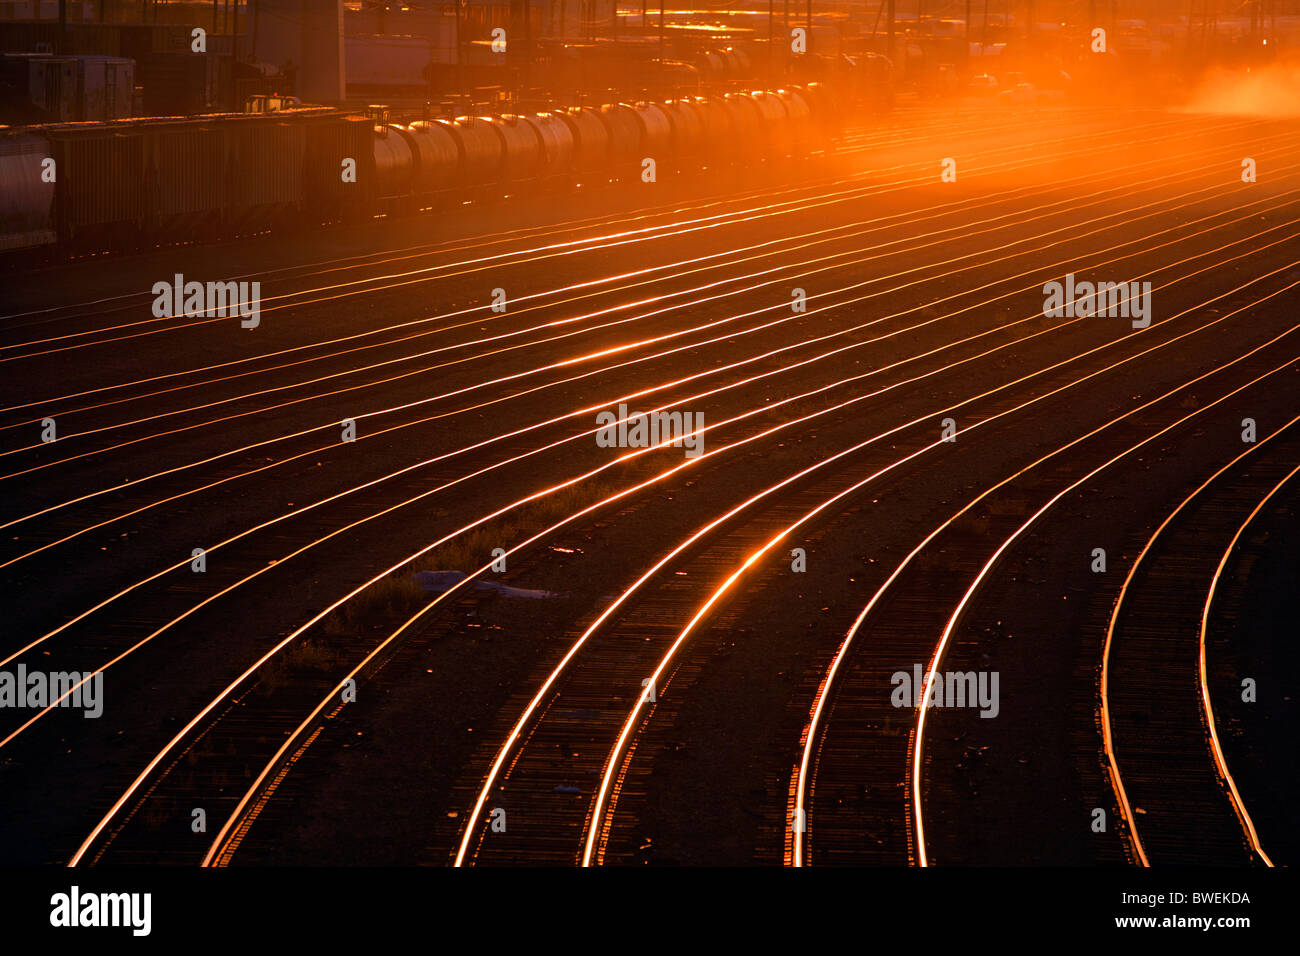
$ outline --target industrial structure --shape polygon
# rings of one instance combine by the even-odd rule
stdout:
[[[769,86],[851,70],[867,55],[887,58],[892,84],[928,95],[953,94],[976,74],[1039,74],[1040,85],[1061,71],[1082,82],[1090,72],[1132,80],[1152,65],[1265,61],[1295,45],[1300,0],[1258,0],[1228,11],[1212,0],[1021,2],[850,0],[819,2],[752,0],[747,4],[671,10],[608,0],[461,0],[421,3],[319,0],[0,0],[0,112],[7,123],[66,121],[243,110],[250,95],[287,95],[322,105],[362,107],[374,102],[414,109],[426,103],[505,103],[537,108],[590,95],[604,99],[708,92],[719,83]],[[1097,60],[1093,30],[1105,30],[1105,59]]]

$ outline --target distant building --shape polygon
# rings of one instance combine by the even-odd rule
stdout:
[[[611,37],[617,33],[614,0],[470,0],[400,5],[344,3],[346,82],[352,97],[414,94],[419,86],[443,90],[488,85],[517,85],[537,60],[542,43],[562,39],[567,42]],[[505,54],[493,50],[494,31],[504,31]]]
[[[331,104],[344,102],[346,95],[346,71],[343,27],[344,17],[344,0],[255,0],[239,29],[247,35],[249,52],[256,59],[279,68],[282,73],[294,76],[292,93],[304,101]]]

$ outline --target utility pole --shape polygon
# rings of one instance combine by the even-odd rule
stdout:
[[[894,57],[895,29],[895,0],[888,0],[887,5],[887,49],[886,54],[891,63],[892,68]]]
[[[665,29],[665,0],[660,0],[659,23],[659,39],[658,43],[659,51],[659,62],[662,69],[664,61]]]
[[[776,74],[776,24],[774,20],[776,13],[776,0],[767,0],[767,78],[769,83]]]
[[[970,48],[971,34],[971,0],[966,0],[965,7],[964,32],[964,49],[963,60],[967,75],[969,75]]]
[[[238,84],[237,80],[238,64],[238,0],[233,0],[232,12],[231,47],[230,61],[231,69],[231,111],[238,110]]]
[[[456,72],[456,87],[457,97],[464,93],[464,82],[462,60],[462,36],[461,32],[462,16],[462,7],[464,0],[453,0],[455,15],[455,34],[456,54],[455,58]]]

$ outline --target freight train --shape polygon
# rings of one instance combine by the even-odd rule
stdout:
[[[222,238],[412,212],[533,190],[642,178],[652,159],[657,177],[707,166],[789,161],[829,147],[839,112],[828,89],[812,84],[783,90],[684,98],[662,102],[563,108],[531,115],[474,116],[401,123],[320,107],[303,107],[274,112],[0,128],[0,251],[45,249],[61,255]]]

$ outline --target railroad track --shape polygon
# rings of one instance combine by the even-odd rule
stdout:
[[[178,564],[173,567],[179,567],[185,564],[187,562],[182,561],[177,563]],[[67,540],[69,536],[65,536],[64,538],[58,540],[62,541],[66,541]],[[813,311],[823,311],[823,307],[815,310]],[[257,469],[257,471],[261,471],[265,469]],[[406,469],[407,472],[410,469]],[[287,517],[291,517],[289,516],[284,516]]]
[[[550,407],[561,412],[554,418],[519,418],[519,429],[482,438],[480,429],[460,451],[446,452],[393,472],[387,461],[378,460],[368,482],[351,487],[361,493],[353,502],[345,499],[350,492],[311,476],[306,495],[293,495],[312,504],[243,528],[221,544],[241,543],[224,558],[216,589],[197,587],[179,577],[189,559],[163,565],[163,571],[107,594],[79,617],[66,620],[35,643],[29,641],[5,662],[40,648],[84,668],[109,658],[116,666],[147,643],[151,651],[122,675],[137,685],[149,682],[151,668],[163,674],[176,651],[153,640],[166,632],[174,646],[182,628],[212,634],[219,621],[231,621],[238,613],[237,597],[256,583],[264,602],[277,581],[328,542],[332,554],[349,545],[364,548],[368,540],[382,541],[383,561],[370,559],[346,587],[326,585],[330,598],[305,597],[295,607],[325,608],[270,637],[240,642],[240,663],[233,669],[223,661],[225,674],[244,674],[214,699],[209,697],[220,681],[206,680],[180,694],[185,712],[199,715],[164,727],[163,738],[179,730],[139,777],[120,772],[98,794],[92,812],[107,814],[76,856],[79,863],[143,860],[226,863],[238,858],[273,817],[266,815],[282,790],[292,788],[305,754],[330,737],[330,728],[345,723],[336,702],[340,674],[370,680],[364,685],[370,694],[387,665],[408,641],[454,640],[473,627],[474,602],[459,593],[451,594],[428,613],[421,611],[400,628],[331,635],[328,642],[329,669],[318,668],[309,651],[320,648],[319,629],[327,614],[344,606],[410,560],[410,542],[432,540],[425,528],[404,527],[413,515],[427,515],[430,496],[449,492],[459,500],[493,500],[507,508],[566,489],[574,468],[558,452],[591,435],[588,429],[569,434],[566,424],[585,413],[567,410],[584,400],[584,375],[542,384],[560,386]],[[863,402],[882,393],[862,390],[875,385],[869,373],[839,379],[829,366],[819,368],[808,352],[841,336],[844,343],[822,354],[828,358],[848,357],[847,349],[871,344],[876,355],[886,348],[897,361],[881,368],[910,386],[889,398],[916,405],[919,385],[937,373],[971,362],[947,387],[967,395],[980,375],[1001,374],[1009,360],[1015,366],[1031,354],[1041,363],[1053,350],[1072,355],[1091,337],[1079,327],[1040,341],[1044,331],[1008,340],[1035,317],[1008,323],[988,321],[987,310],[1035,288],[1056,274],[1056,263],[1042,263],[1047,246],[1040,237],[1036,248],[993,258],[976,244],[970,267],[989,281],[951,296],[931,299],[921,284],[952,282],[963,270],[953,269],[933,275],[897,273],[898,286],[862,295],[850,284],[829,294],[819,289],[810,298],[808,315],[782,327],[779,348],[755,352],[737,346],[736,330],[685,345],[679,352],[659,348],[649,339],[645,364],[621,362],[594,370],[613,369],[637,386],[631,394],[654,395],[670,408],[678,401],[711,401],[709,423],[725,422],[710,439],[736,443],[738,450],[708,461],[699,471],[665,470],[645,485],[633,465],[610,473],[630,497],[609,497],[597,506],[568,511],[562,522],[530,521],[512,531],[513,540],[528,539],[511,548],[512,580],[540,567],[533,552],[559,534],[588,538],[610,519],[611,506],[621,515],[646,509],[661,486],[680,496],[694,484],[725,500],[746,502],[738,490],[745,485],[727,477],[758,466],[763,450],[795,445],[843,447]],[[506,730],[517,707],[538,699],[536,721],[518,747],[523,755],[508,754],[507,790],[542,821],[533,841],[470,840],[465,854],[482,862],[557,861],[621,862],[639,859],[634,821],[653,784],[645,758],[672,746],[660,728],[672,722],[679,692],[697,679],[700,667],[680,623],[693,620],[691,608],[720,609],[716,628],[729,622],[730,597],[712,602],[708,590],[727,570],[746,566],[746,558],[798,519],[857,486],[862,474],[849,466],[851,456],[809,482],[786,488],[739,521],[720,521],[716,532],[690,545],[604,626],[599,627],[577,658],[573,673],[564,675],[562,695],[537,698],[519,690],[503,707],[497,730]],[[1215,212],[1217,191],[1208,185],[1201,196],[1181,173],[1149,180],[1153,197],[1183,176],[1182,203],[1156,198],[1145,212],[1135,213],[1129,199],[1127,224],[1098,228],[1086,255],[1062,238],[1060,265],[1074,262],[1117,263],[1130,259],[1156,277],[1166,270],[1170,288],[1190,283],[1201,269],[1226,266],[1255,268],[1251,256],[1274,263],[1292,241],[1285,218],[1290,193],[1269,193],[1254,210],[1251,203]],[[147,510],[171,507],[191,492],[216,500],[226,482],[243,481],[250,490],[271,477],[268,469],[295,458],[304,463],[331,446],[295,450],[291,457],[248,468],[236,465],[206,474],[198,485],[173,485],[165,495],[128,500],[125,510],[104,509],[89,523],[69,515],[54,519],[53,532],[23,540],[8,560],[10,564],[57,568],[59,548],[87,535],[106,535],[112,523],[134,519]],[[845,329],[842,318],[881,294],[906,294],[920,298],[923,304]],[[463,407],[463,414],[476,418],[500,401],[517,371],[494,378],[466,375],[464,389],[482,390],[482,400]],[[920,331],[935,321],[960,318],[967,325],[978,316],[975,337],[945,341],[943,349],[924,349]],[[38,744],[54,740],[43,733],[27,739],[31,723],[10,727],[0,742],[0,761],[19,744],[24,750],[14,766],[29,769]],[[174,825],[190,806],[210,808],[214,831],[221,827],[211,846],[187,833],[177,841]],[[501,750],[481,747],[461,772],[456,804],[473,789]],[[566,789],[579,762],[587,779],[594,760],[602,789],[594,806]],[[835,269],[862,268],[872,247],[864,246],[855,261],[850,252],[835,251],[826,264],[808,263],[832,276]],[[470,532],[476,523],[445,515],[436,518],[442,545]],[[774,388],[792,357],[800,374],[815,373],[810,387],[798,395],[793,387]],[[1122,188],[1097,192],[1098,202],[1120,203],[1143,192],[1140,179]],[[797,429],[783,432],[771,417],[786,401],[799,429],[813,429],[817,443]],[[302,414],[285,406],[261,405],[246,412],[256,419]],[[655,376],[687,356],[694,362],[688,375],[665,382]],[[1171,215],[1179,225],[1130,238],[1146,217],[1156,222]],[[200,434],[227,435],[232,423],[221,418],[192,426]],[[663,699],[650,702],[638,689],[647,669],[656,673],[656,691]],[[1053,190],[1007,190],[1007,200],[1043,199]],[[908,441],[919,441],[934,425],[923,415],[913,422]],[[435,437],[446,425],[446,412],[422,421],[430,426],[424,433]],[[574,740],[580,741],[581,761],[555,759]],[[897,376],[893,369],[922,360],[917,377]],[[872,452],[861,460],[876,468],[898,462]],[[1284,157],[1291,141],[1285,131],[1276,136],[1275,154]],[[990,352],[978,362],[983,350],[996,343],[1009,347],[1024,340],[1025,348]],[[1047,202],[1040,207],[1048,225],[1063,212]],[[1207,183],[1214,178],[1212,150],[1206,150],[1203,168]],[[725,513],[700,500],[691,516]],[[1276,223],[1259,232],[1258,214],[1266,207]],[[111,446],[100,451],[113,456],[142,454],[134,449]],[[562,641],[570,646],[585,629],[581,624],[566,631]],[[1006,271],[1022,255],[1028,270],[1008,278]],[[870,405],[881,427],[887,427],[890,410]],[[610,688],[634,675],[639,683],[611,695]],[[1002,215],[1017,216],[1019,225],[1031,222],[1022,206]],[[885,320],[878,337],[863,340],[863,331]],[[907,339],[890,340],[905,333],[915,333],[917,347],[902,348]],[[909,326],[899,323],[919,310],[925,321]],[[539,676],[549,672],[545,654],[532,669]],[[43,509],[22,519],[40,517],[51,528],[50,512]],[[766,335],[779,326],[766,322],[751,328]],[[889,216],[860,233],[889,227]],[[76,506],[85,514],[79,495],[58,508]],[[99,493],[122,494],[122,486],[107,485]],[[1202,202],[1208,214],[1188,221],[1180,216],[1196,215]],[[1225,240],[1247,229],[1257,230],[1232,243]],[[489,492],[487,482],[514,475]],[[581,454],[586,464],[601,460],[589,451]],[[1207,250],[1179,258],[1177,253],[1188,248]],[[784,452],[782,467],[791,468],[796,460]],[[587,622],[597,614],[593,609],[574,619]],[[798,277],[781,273],[778,283],[789,284]],[[1005,288],[1014,280],[1032,279],[1016,289]],[[733,270],[742,260],[733,256],[724,266]],[[671,651],[674,646],[687,649],[680,661]],[[854,233],[846,230],[833,236],[835,243]],[[933,302],[949,310],[933,317]],[[715,381],[706,381],[711,368],[721,370]],[[1006,248],[1032,243],[1022,236]],[[105,798],[110,791],[123,797],[121,803]],[[1008,395],[1008,409],[1024,394]],[[686,395],[704,383],[715,388]],[[563,314],[568,302],[558,302],[555,314]],[[561,343],[555,351],[562,357],[569,346]],[[1211,258],[1220,244],[1225,250],[1218,259]],[[820,526],[819,518],[808,523],[807,531]],[[634,656],[622,653],[627,646],[636,646]],[[595,470],[580,474],[604,474],[604,464]],[[544,464],[531,457],[550,453]],[[284,370],[270,367],[265,373],[280,375]],[[373,570],[387,565],[389,570],[373,576]],[[587,412],[606,403],[589,402]],[[108,422],[109,429],[132,424]],[[903,244],[898,253],[919,248]],[[949,347],[952,355],[934,360]],[[663,456],[646,456],[647,465]],[[579,707],[556,703],[565,698]],[[762,295],[758,286],[747,294]],[[759,305],[756,314],[772,307]],[[251,458],[253,446],[242,451]]]
[[[923,825],[926,757],[922,747],[927,721],[942,720],[942,711],[896,701],[895,674],[923,674],[926,700],[960,627],[963,610],[1006,550],[1067,494],[1165,434],[1245,390],[1293,368],[1292,360],[1242,384],[1190,414],[1182,414],[1173,400],[1210,375],[1187,382],[1064,444],[970,500],[937,527],[899,563],[854,622],[819,686],[803,741],[803,755],[791,782],[791,820],[803,819],[805,831],[792,827],[785,856],[789,864],[899,862],[901,855],[924,866],[928,861]],[[969,817],[961,812],[962,793],[942,792],[935,796],[947,814],[965,825]],[[1290,330],[1220,368],[1229,369],[1295,332]],[[979,643],[968,636],[963,661],[979,658]],[[1142,421],[1154,408],[1163,419],[1157,427]],[[981,747],[967,747],[963,760],[978,759]],[[901,777],[897,769],[905,760],[909,773]],[[855,641],[871,648],[852,653]],[[986,674],[991,659],[983,654]]]
[[[1100,693],[1107,758],[1134,854],[1143,864],[1272,865],[1219,741],[1205,658],[1205,632],[1221,570],[1248,520],[1295,474],[1300,454],[1300,432],[1293,421],[1265,436],[1208,477],[1174,508],[1145,542],[1131,566],[1109,620]],[[1188,597],[1205,593],[1203,603]]]
[[[321,452],[333,447],[339,446],[326,446],[323,448],[318,448],[292,456],[286,460],[290,461],[305,457],[312,454]],[[54,542],[48,542],[37,550],[42,550],[56,543],[63,543],[76,536],[76,533],[58,539]],[[234,477],[241,477],[249,473],[246,472],[235,475],[228,475],[223,477],[218,483],[230,480]],[[384,434],[392,430],[392,427],[385,429],[381,429],[377,434]],[[259,472],[265,471],[267,466],[263,466],[255,470]],[[138,514],[141,509],[136,509],[129,513],[133,514]],[[413,424],[418,424],[422,421],[429,421],[429,419],[418,420]],[[103,526],[103,522],[92,527],[97,528]],[[164,500],[168,501],[175,500],[175,496]],[[47,513],[50,509],[45,509],[42,513]],[[211,485],[202,487],[207,488],[211,487]],[[471,406],[471,408],[478,407],[483,406]],[[366,438],[371,436],[362,436]],[[133,485],[138,482],[132,482]],[[11,559],[10,562],[17,559]],[[11,525],[15,522],[10,522]]]
[[[575,827],[574,815],[582,815],[571,798],[579,787],[570,782],[555,784],[554,763],[557,754],[576,747],[580,753],[573,753],[570,760],[586,753],[589,735],[596,734],[609,717],[594,708],[600,688],[607,687],[612,679],[611,668],[617,669],[620,653],[640,647],[635,640],[619,640],[615,632],[614,639],[617,653],[596,648],[592,657],[594,664],[588,663],[588,656],[584,654],[582,675],[577,678],[577,693],[572,699],[566,695],[563,707],[553,703],[546,707],[538,718],[547,729],[543,732],[534,729],[528,733],[526,743],[530,749],[538,749],[541,769],[532,777],[524,767],[523,793],[548,800],[538,812],[540,842],[548,849],[541,849],[524,840],[523,858],[555,861],[551,855],[557,852],[564,856],[564,842],[546,823],[557,823],[566,811],[571,818],[568,822],[569,830]],[[656,626],[662,629],[665,618],[664,606],[670,609],[681,605],[681,594],[670,594],[644,611],[645,619],[634,618],[629,627],[633,636],[645,638]],[[724,548],[724,556],[742,553],[755,534],[762,535],[768,529],[751,518],[740,532],[750,540]],[[704,567],[693,572],[685,571],[685,579],[708,579],[709,562],[717,558],[703,557]],[[579,765],[568,771],[580,778],[593,772],[592,768]],[[518,836],[512,836],[508,842],[512,853],[519,850]],[[511,766],[511,773],[519,772],[520,762],[516,757]],[[604,776],[609,779],[614,772],[607,763]],[[618,788],[622,788],[624,777],[620,771]],[[658,684],[665,677],[656,674],[654,683]],[[582,725],[581,732],[574,722]]]

